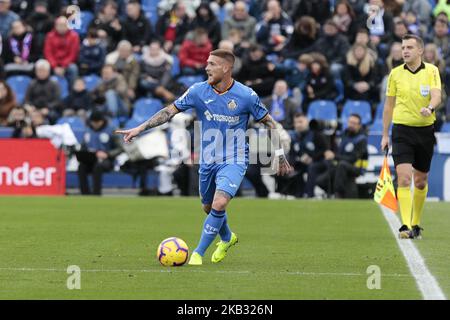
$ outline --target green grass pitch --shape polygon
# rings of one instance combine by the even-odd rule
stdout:
[[[421,295],[391,232],[377,205],[372,201],[275,201],[238,198],[232,201],[228,210],[230,227],[240,236],[240,242],[231,249],[226,259],[220,264],[211,264],[212,247],[208,250],[202,267],[183,266],[176,268],[161,267],[156,258],[156,249],[160,241],[171,236],[177,236],[186,241],[191,251],[196,247],[204,217],[198,198],[96,198],[70,197],[64,198],[0,197],[0,299],[421,299]],[[450,261],[450,203],[427,203],[423,221],[425,235],[423,240],[415,242],[432,273],[438,281],[446,296],[450,297],[450,278],[447,271]],[[78,265],[81,269],[81,290],[68,290],[66,285],[68,265]],[[381,289],[368,290],[367,285],[367,268],[373,264],[381,268]]]

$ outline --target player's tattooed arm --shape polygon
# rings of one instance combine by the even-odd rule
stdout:
[[[174,115],[180,112],[172,103],[158,112],[149,119],[137,127],[127,130],[116,130],[115,133],[124,135],[124,142],[128,143],[132,141],[132,139],[139,135],[143,131],[156,127],[165,123],[172,119]]]
[[[275,155],[274,159],[273,168],[276,171],[277,175],[286,175],[288,174],[293,170],[289,163],[287,159],[282,146],[284,141],[290,137],[281,137],[280,132],[284,130],[281,125],[272,118],[270,114],[267,114],[260,122],[264,124],[269,130],[269,136],[271,140],[273,146],[275,150]],[[290,138],[289,140],[288,145],[290,142]]]

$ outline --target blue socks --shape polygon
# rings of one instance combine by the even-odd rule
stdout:
[[[228,225],[227,220],[227,215],[225,212],[225,215],[223,223],[221,229],[219,230],[219,234],[222,241],[227,242],[229,242],[231,239],[231,231]]]
[[[194,251],[198,253],[203,256],[206,250],[214,240],[216,236],[222,228],[223,225],[226,220],[225,211],[217,211],[212,208],[205,220],[203,227],[202,235],[201,236],[200,241],[197,247]]]

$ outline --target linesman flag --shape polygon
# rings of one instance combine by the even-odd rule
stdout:
[[[395,213],[398,209],[398,205],[397,201],[390,171],[388,163],[387,150],[386,151],[383,163],[376,187],[374,195],[374,201],[390,209]]]

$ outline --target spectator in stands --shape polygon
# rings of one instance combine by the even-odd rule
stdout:
[[[24,22],[20,20],[17,20],[12,23],[12,28],[10,37],[3,43],[3,49],[2,53],[5,66],[5,71],[8,76],[14,74],[23,74],[31,76],[34,66],[33,62],[36,60],[36,55],[34,51],[35,46],[33,44],[33,34],[28,30]]]
[[[323,24],[325,21],[331,17],[330,4],[330,0],[309,0],[307,1],[301,0],[293,16],[295,17],[308,16],[312,16],[319,24]]]
[[[108,0],[104,2],[101,10],[96,18],[90,23],[89,29],[93,28],[97,30],[98,36],[106,46],[107,53],[115,49],[117,45],[122,38],[123,32],[122,26],[118,17],[118,6],[116,2],[112,0]]]
[[[444,78],[445,66],[445,62],[440,53],[436,44],[432,43],[429,43],[425,45],[424,52],[423,61],[426,62],[430,63],[438,67],[442,80]]]
[[[421,36],[427,32],[427,28],[421,24],[418,20],[417,15],[412,11],[408,11],[405,16],[404,20],[407,26],[408,32],[416,35]]]
[[[173,5],[172,9],[163,14],[158,20],[156,26],[156,34],[159,38],[163,45],[164,50],[168,53],[172,53],[175,47],[179,47],[185,38],[190,29],[190,20],[186,12],[186,6],[183,1],[179,1]],[[174,51],[177,52],[178,48]]]
[[[6,126],[8,122],[8,118],[11,111],[12,110],[13,110],[16,105],[16,101],[14,93],[6,82],[2,80],[0,80],[0,126]]]
[[[31,110],[28,114],[21,109],[23,108],[17,109],[17,112],[15,112],[14,117],[18,117],[13,122],[14,131],[12,135],[13,138],[37,138],[36,129],[39,126],[48,124],[48,122],[44,115],[38,110]],[[25,117],[21,118],[24,113]],[[24,120],[18,120],[22,118]]]
[[[50,32],[54,25],[54,21],[53,17],[49,14],[46,1],[41,1],[37,0],[34,5],[34,10],[26,20],[27,24],[31,27],[33,34],[33,45],[37,60],[43,58],[43,53],[45,41],[46,34]]]
[[[103,67],[101,72],[102,80],[98,86],[93,90],[92,94],[94,103],[104,107],[103,111],[112,117],[127,116],[129,115],[129,102],[127,92],[128,90],[126,82],[123,76],[116,71],[113,65],[106,64]]]
[[[294,31],[289,41],[283,49],[281,53],[282,56],[287,59],[296,59],[302,54],[311,51],[316,40],[318,35],[317,24],[314,18],[308,16],[304,16],[299,18],[295,24]]]
[[[380,43],[385,45],[392,41],[392,36],[394,31],[394,27],[393,16],[389,11],[384,8],[384,0],[369,0],[370,8],[375,9],[375,12],[369,13],[372,22],[369,29],[371,42],[380,50]]]
[[[7,119],[7,126],[14,129],[13,133],[11,137],[16,138],[18,138],[22,136],[22,129],[27,126],[30,122],[27,112],[24,108],[20,106],[17,106],[11,110]]]
[[[222,22],[227,19],[231,16],[233,12],[234,4],[232,0],[211,0],[213,1],[208,1],[210,2],[210,6],[215,15],[218,17],[221,22]]]
[[[418,15],[418,21],[422,24],[428,27],[431,23],[432,5],[431,7],[430,1],[426,0],[410,0],[408,1],[404,1],[402,9],[402,14],[403,18],[405,16],[407,12],[412,12]]]
[[[335,193],[336,198],[358,198],[358,191],[355,178],[363,174],[367,166],[368,153],[367,148],[367,137],[362,130],[361,117],[356,114],[352,114],[347,121],[348,127],[345,131],[336,153],[330,150],[325,151],[324,156],[328,164],[314,164],[309,172],[312,185],[316,184],[330,193]]]
[[[231,29],[228,34],[228,38],[227,38],[223,40],[227,40],[231,41],[234,47],[233,51],[236,57],[238,57],[242,59],[248,54],[248,50],[250,46],[251,46],[249,42],[243,40],[242,35],[242,31],[241,31],[237,29]]]
[[[313,119],[310,123],[306,115],[300,113],[296,113],[293,119],[295,129],[291,134],[291,146],[289,154],[289,159],[294,169],[294,173],[287,177],[277,177],[278,191],[283,194],[290,194],[300,198],[305,195],[310,198],[314,197],[314,184],[311,180],[308,173],[307,181],[305,181],[304,176],[313,166],[324,165],[324,152],[329,149],[329,145],[328,140],[320,130],[318,122]]]
[[[63,104],[63,115],[64,117],[76,115],[84,119],[87,117],[87,113],[93,109],[94,105],[90,93],[87,91],[85,82],[84,82],[83,78],[77,78],[74,83],[68,96],[64,99]]]
[[[140,53],[143,46],[145,45],[153,38],[152,27],[149,21],[141,9],[141,5],[139,0],[130,0],[128,3],[126,8],[127,12],[127,17],[123,20],[122,24],[123,32],[123,37],[131,43],[133,47],[133,52]]]
[[[203,28],[208,32],[208,36],[212,44],[213,48],[217,48],[218,45],[221,39],[221,25],[212,11],[208,3],[203,3],[196,9],[196,16],[191,25],[191,29]]]
[[[195,17],[196,12],[195,12],[199,5],[201,4],[202,0],[158,0],[158,4],[157,4],[159,15],[161,15],[173,9],[173,6],[178,2],[179,2],[184,5],[184,10],[189,18],[192,19]]]
[[[242,67],[242,60],[235,52],[235,47],[234,43],[230,40],[225,39],[219,42],[218,49],[221,49],[229,51],[234,53],[235,55],[235,61],[233,67],[233,76],[236,76],[239,72]]]
[[[344,69],[343,80],[345,88],[345,96],[347,99],[358,100],[370,100],[374,94],[378,92],[377,83],[377,76],[375,66],[375,62],[372,56],[368,53],[367,48],[362,45],[354,45],[347,54],[347,63]]]
[[[380,101],[384,101],[385,99],[386,89],[388,76],[391,70],[396,67],[402,64],[403,64],[403,60],[401,44],[400,42],[394,42],[391,46],[389,55],[388,56],[385,61],[385,65],[384,63],[383,68],[382,75],[383,73],[383,79],[380,86]]]
[[[394,32],[392,38],[392,42],[402,42],[402,39],[405,35],[409,33],[408,27],[405,21],[401,20],[397,20],[394,24]]]
[[[333,77],[329,71],[329,68],[325,57],[320,55],[314,57],[314,61],[310,64],[310,71],[309,75],[307,79],[305,99],[302,106],[305,113],[307,113],[308,105],[314,100],[333,100],[336,98],[337,94],[335,83]]]
[[[259,45],[253,44],[250,48],[248,57],[243,61],[243,65],[237,77],[237,80],[252,88],[259,96],[263,97],[271,95],[276,78],[275,69],[275,65],[267,60],[266,54],[264,53],[263,48]]]
[[[330,65],[330,70],[332,74],[335,78],[340,78],[343,67],[345,63],[345,56],[348,51],[350,47],[349,43],[346,37],[339,33],[336,23],[332,20],[327,20],[323,27],[323,34],[316,42],[313,50],[322,53],[327,59],[327,60]]]
[[[139,82],[141,89],[147,93],[163,99],[167,102],[172,102],[175,98],[174,94],[169,90],[172,85],[171,66],[172,68],[172,57],[161,48],[161,43],[157,40],[153,40],[148,47],[144,47],[141,65],[141,73]]]
[[[248,48],[250,45],[250,43],[256,43],[256,38],[255,29],[257,22],[255,18],[249,15],[246,3],[243,1],[236,1],[234,6],[232,15],[222,23],[222,39],[228,39],[231,30],[236,29],[241,31],[242,41],[241,45]]]
[[[437,18],[434,24],[433,30],[429,36],[427,37],[426,42],[433,43],[438,47],[443,57],[446,61],[447,65],[450,65],[450,45],[449,28],[449,24],[448,19]]]
[[[288,93],[288,86],[286,80],[277,80],[273,88],[273,92],[271,97],[268,97],[262,100],[263,104],[268,108],[270,114],[274,120],[278,122],[282,125],[284,129],[288,130],[293,129],[293,120],[297,110],[296,106],[289,96]]]
[[[133,53],[133,49],[131,44],[128,40],[123,40],[119,42],[116,50],[108,55],[106,58],[106,64],[114,65],[118,73],[122,74],[127,84],[128,90],[128,98],[132,100],[136,98],[136,91],[139,79],[140,73],[140,67],[138,61]],[[143,49],[143,54],[145,54],[145,46]]]
[[[11,5],[11,1],[9,0],[0,0],[0,35],[2,39],[7,39],[13,22],[20,19],[18,15],[14,12],[10,10]]]
[[[366,47],[369,53],[373,58],[376,61],[378,57],[378,54],[375,46],[370,42],[369,33],[367,29],[365,28],[359,28],[357,32],[355,38],[355,40],[353,44],[358,44],[362,45]]]
[[[353,9],[350,3],[346,0],[341,0],[336,4],[332,19],[338,27],[340,33],[346,34],[348,40],[352,42],[354,38],[356,33],[357,25],[355,14]]]
[[[70,85],[72,85],[74,80],[78,75],[78,68],[76,64],[78,58],[80,46],[80,42],[78,34],[74,31],[69,29],[68,25],[68,21],[66,17],[62,16],[56,19],[54,30],[48,33],[45,40],[44,55],[50,64],[55,74],[62,77],[66,77]]]
[[[193,31],[193,40],[184,40],[180,49],[179,54],[180,65],[182,74],[187,75],[203,75],[205,72],[204,68],[206,67],[207,60],[212,49],[212,45],[208,37],[208,33],[203,29],[200,28]]]
[[[83,40],[80,51],[79,57],[80,75],[86,75],[95,74],[99,75],[105,60],[106,52],[105,48],[98,37],[97,31],[94,29],[90,29],[88,32],[87,37]]]
[[[81,194],[86,195],[102,195],[102,174],[113,169],[114,159],[122,150],[118,141],[116,140],[113,132],[114,128],[109,124],[107,119],[103,113],[95,110],[90,116],[87,125],[87,131],[84,136],[84,140],[82,144],[82,150],[88,151],[94,155],[93,157],[86,157],[86,159],[79,161],[78,174]],[[92,190],[89,185],[88,174],[92,174],[93,181]]]
[[[266,53],[279,53],[286,44],[293,32],[293,25],[289,16],[284,12],[281,9],[280,3],[276,0],[270,0],[267,4],[267,10],[264,12],[262,21],[257,24],[256,30],[256,36],[258,43],[262,45]]]
[[[51,68],[50,64],[47,60],[41,59],[35,63],[35,71],[36,79],[32,80],[26,91],[24,104],[25,108],[28,112],[37,109],[53,124],[57,120],[60,115],[60,106],[61,102],[60,97],[60,89],[58,84],[50,79]]]

